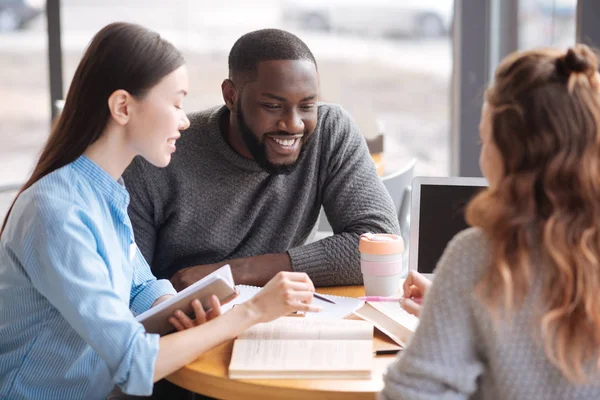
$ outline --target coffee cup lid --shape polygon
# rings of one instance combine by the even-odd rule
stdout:
[[[401,236],[393,234],[380,234],[366,233],[360,236],[359,251],[366,254],[385,255],[403,253],[404,249],[404,244]]]

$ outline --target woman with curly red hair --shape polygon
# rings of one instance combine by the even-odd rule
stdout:
[[[597,58],[587,46],[579,45],[566,51],[534,50],[510,55],[498,66],[493,83],[486,92],[480,127],[482,146],[480,164],[490,187],[474,198],[467,208],[467,220],[472,227],[456,236],[448,246],[436,269],[436,277],[425,297],[419,328],[407,349],[389,369],[381,397],[388,399],[596,399],[600,398],[600,162],[600,81]]]

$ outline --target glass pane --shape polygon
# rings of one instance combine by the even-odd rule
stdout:
[[[577,0],[520,0],[519,25],[519,45],[520,49],[526,49],[536,47],[560,47],[564,48],[574,44],[576,36],[576,12]]]
[[[0,188],[9,184],[23,183],[29,175],[35,159],[49,132],[50,122],[50,101],[48,77],[46,21],[44,7],[45,1],[0,1],[0,147]],[[3,218],[13,196],[0,190],[0,220]]]
[[[449,92],[452,63],[452,53],[449,32],[452,26],[453,0],[253,0],[204,1],[184,0],[164,2],[139,0],[119,1],[87,0],[83,1],[65,0],[63,4],[63,42],[65,49],[65,83],[69,83],[86,44],[97,30],[116,19],[139,23],[160,32],[184,52],[190,73],[190,93],[185,105],[187,113],[223,104],[220,84],[227,75],[227,58],[229,50],[237,38],[252,30],[269,27],[281,28],[295,33],[306,42],[316,56],[319,65],[322,101],[341,104],[352,114],[369,140],[384,134],[384,163],[387,174],[402,167],[414,157],[418,158],[417,173],[428,175],[447,175],[449,171]]]

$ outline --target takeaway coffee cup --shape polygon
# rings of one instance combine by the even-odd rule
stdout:
[[[401,236],[392,234],[377,234],[367,233],[360,236],[359,250],[361,255],[361,273],[362,271],[365,290],[367,296],[390,296],[398,293],[403,264],[402,262],[403,258],[404,244]]]

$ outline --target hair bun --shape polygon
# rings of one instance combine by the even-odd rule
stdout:
[[[565,55],[557,59],[557,68],[559,72],[567,76],[568,76],[572,73],[584,73],[589,76],[594,74],[596,71],[596,65],[594,61],[595,59],[594,55],[588,47],[580,44],[573,48],[569,48]]]

